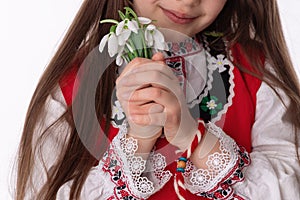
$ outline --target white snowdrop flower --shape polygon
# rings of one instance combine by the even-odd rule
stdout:
[[[153,34],[154,44],[154,48],[156,49],[163,50],[167,50],[167,46],[165,42],[164,37],[162,33],[156,29],[155,29],[152,34]]]
[[[110,34],[111,33],[107,34],[102,38],[100,43],[99,46],[99,50],[102,54],[102,52],[109,38]]]
[[[118,53],[119,46],[118,43],[118,39],[115,33],[111,32],[108,40],[108,50],[110,57],[112,57]]]
[[[151,24],[147,26],[145,32],[145,39],[149,47],[155,46],[154,47],[155,49],[162,50],[166,50],[168,49],[164,39],[164,38],[163,34],[153,25]]]
[[[122,57],[122,53],[119,53],[116,58],[116,65],[121,66],[122,66],[122,65],[124,61]]]
[[[167,50],[167,45],[165,42],[163,34],[153,25],[151,24],[152,20],[148,18],[144,17],[137,17],[136,13],[130,8],[126,7],[126,13],[119,12],[120,17],[124,20],[119,22],[113,19],[105,19],[100,21],[100,23],[111,23],[115,24],[110,28],[110,33],[104,36],[100,42],[99,47],[99,51],[102,52],[107,42],[108,44],[108,52],[110,57],[114,57],[116,54],[116,64],[120,67],[124,62],[128,62],[136,57],[145,56],[149,57],[148,55],[143,53],[140,56],[141,51],[136,51],[135,48],[142,48],[143,52],[148,50],[148,48],[154,48],[157,50]],[[151,56],[151,51],[149,55]]]
[[[144,17],[138,17],[138,22],[139,20],[140,24],[146,25],[151,23],[153,21],[151,19]]]
[[[116,28],[116,35],[118,36],[122,33],[124,28],[126,24],[126,21],[124,20],[119,23],[118,24]]]
[[[127,41],[129,38],[131,34],[131,31],[127,29],[125,30],[123,30],[121,34],[118,35],[118,43],[120,46],[124,46]]]
[[[138,24],[135,20],[130,21],[129,19],[126,24],[127,24],[128,29],[137,34],[138,32],[138,27],[139,29]]]
[[[154,40],[153,35],[153,31],[157,28],[153,25],[151,24],[147,26],[145,32],[145,39],[149,47],[150,45],[150,47],[153,46],[153,42]]]
[[[124,61],[123,57],[124,51],[124,46],[119,46],[118,53],[116,59],[116,63],[119,67],[120,66],[122,65]]]
[[[124,20],[119,23],[118,24],[116,28],[116,34],[117,36],[121,35],[124,31],[128,31],[136,33],[138,33],[138,23],[134,20],[124,19],[126,20]]]

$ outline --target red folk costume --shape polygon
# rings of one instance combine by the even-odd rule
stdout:
[[[191,40],[180,43],[168,43],[172,53],[166,51],[165,60],[166,64],[172,68],[186,94],[189,107],[192,114],[195,118],[203,120],[207,129],[215,134],[219,139],[222,153],[211,155],[207,163],[209,169],[198,169],[188,160],[186,170],[183,174],[184,184],[181,188],[180,195],[185,199],[242,199],[255,198],[257,194],[250,188],[255,188],[244,173],[250,163],[250,157],[247,152],[251,153],[253,141],[253,127],[258,118],[257,111],[258,94],[260,89],[267,88],[266,84],[254,77],[241,71],[226,58],[226,52],[210,49],[206,42],[203,46]],[[110,131],[111,145],[97,166],[93,167],[89,176],[83,188],[82,199],[180,199],[174,188],[174,176],[176,169],[176,160],[179,156],[174,153],[176,148],[169,144],[163,136],[159,138],[147,162],[134,154],[137,148],[137,142],[132,138],[125,138],[127,127],[125,116],[117,99],[114,100],[113,113]],[[76,76],[76,70],[73,70],[61,80],[61,90],[67,105],[72,104],[72,97],[73,87]],[[238,62],[251,71],[251,66],[244,56],[240,46],[236,44],[231,50],[231,55],[234,61]],[[66,199],[72,182],[67,182],[58,192],[58,199]],[[206,65],[206,69],[197,69],[194,62]],[[280,186],[276,195],[281,191]],[[258,164],[263,168],[263,164]],[[146,176],[143,172],[148,172]],[[203,76],[204,71],[207,75]]]

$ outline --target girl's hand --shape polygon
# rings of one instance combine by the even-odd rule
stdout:
[[[128,136],[132,136],[137,139],[148,140],[156,140],[161,135],[162,131],[162,125],[157,123],[157,121],[160,121],[159,117],[161,117],[164,110],[163,106],[154,102],[152,99],[146,98],[143,96],[138,96],[141,92],[147,96],[151,96],[152,90],[151,84],[148,83],[136,84],[131,85],[130,75],[135,76],[135,70],[147,66],[158,66],[162,67],[163,63],[155,60],[155,55],[152,60],[141,58],[137,58],[128,64],[123,71],[116,81],[117,97],[120,102],[125,113],[130,126]],[[146,118],[148,119],[149,123],[141,123],[141,119],[142,120]]]
[[[127,69],[119,83],[121,85],[125,88],[130,91],[127,95],[128,102],[132,102],[126,107],[131,109],[129,111],[132,122],[140,126],[145,126],[150,125],[154,127],[164,127],[164,132],[167,140],[172,144],[184,151],[191,143],[197,131],[197,124],[191,115],[186,104],[186,100],[177,78],[169,67],[164,64],[163,59],[163,54],[158,53],[153,56],[152,61],[149,60],[139,59],[133,61],[132,65],[126,67]]]

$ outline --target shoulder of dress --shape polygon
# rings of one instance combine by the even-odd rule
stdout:
[[[75,64],[63,75],[59,82],[59,85],[61,89],[63,95],[67,105],[69,105],[68,106],[72,104],[72,100],[74,88],[76,78],[78,70],[78,66]]]

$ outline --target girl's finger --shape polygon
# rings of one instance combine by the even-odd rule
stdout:
[[[171,79],[177,79],[177,78],[174,74],[171,68],[167,66],[164,62],[160,61],[155,61],[147,60],[147,59],[139,62],[137,61],[134,63],[140,63],[138,64],[130,64],[127,66],[125,68],[119,77],[117,78],[116,83],[117,84],[123,80],[124,81],[128,79],[127,76],[134,73],[141,72],[156,71],[161,73],[164,74]]]
[[[140,71],[133,73],[131,73],[126,76],[121,80],[120,79],[119,85],[125,87],[135,87],[133,86],[139,87],[143,85],[151,84],[151,85],[155,84],[164,88],[168,90],[168,89],[172,88],[177,85],[179,86],[179,83],[177,78],[174,79],[159,71],[155,70],[150,70],[148,71]]]
[[[121,100],[129,100],[131,96],[133,96],[136,91],[146,88],[151,87],[151,84],[147,84],[143,85],[139,86],[139,85],[132,86],[126,87],[128,86],[120,86],[120,85],[116,87],[116,94],[118,99]]]
[[[164,63],[162,62],[148,62],[150,63],[146,63],[138,67],[133,68],[131,71],[132,73],[145,72],[152,71],[156,71],[161,73],[165,75],[171,79],[177,79],[177,78],[171,68]],[[130,73],[126,74],[129,75]]]
[[[157,61],[162,61],[163,62],[164,61],[164,57],[163,53],[159,52],[155,53],[152,57],[152,60]]]
[[[137,105],[133,103],[129,103],[128,109],[129,115],[145,115],[155,113],[160,113],[164,111],[164,107],[162,105],[154,103],[149,103],[141,105]]]
[[[144,115],[130,115],[129,117],[131,121],[137,125],[142,126],[150,126],[148,125],[155,126],[164,126],[164,125],[166,121],[167,116],[165,112],[162,112],[158,113],[152,113]]]
[[[152,101],[157,102],[157,100],[163,98],[167,101],[171,100],[172,97],[173,99],[173,95],[168,91],[163,88],[155,87],[151,86],[151,87],[144,88],[133,91],[135,92],[123,94],[125,95],[123,96],[127,97],[127,100],[131,102],[138,102],[142,101],[146,102],[150,102]]]

